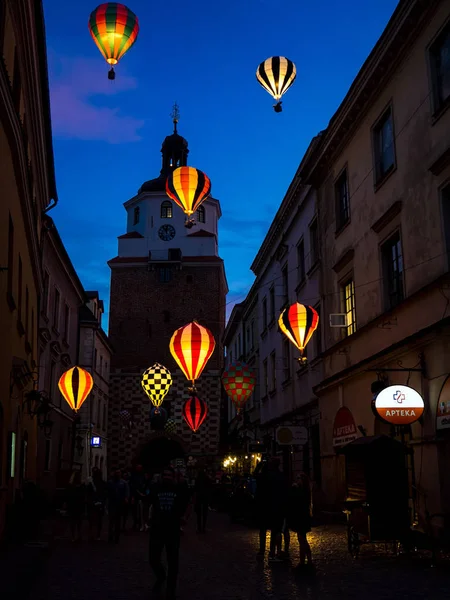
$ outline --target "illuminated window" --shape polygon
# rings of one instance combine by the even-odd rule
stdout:
[[[200,206],[197,211],[197,221],[200,223],[205,223],[205,210],[204,206]]]
[[[343,303],[344,311],[343,311],[346,315],[346,320],[347,326],[346,331],[347,335],[353,334],[356,330],[356,320],[355,297],[355,292],[354,281],[351,279],[346,282],[342,287]]]
[[[172,213],[172,203],[169,201],[163,201],[161,204],[161,212],[160,214],[161,218],[172,218],[173,214]]]

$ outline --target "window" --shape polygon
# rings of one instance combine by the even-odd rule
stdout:
[[[49,284],[49,274],[46,270],[44,276],[44,286],[41,311],[45,315],[47,315],[48,309]]]
[[[268,321],[267,304],[267,300],[265,297],[262,302],[263,322],[263,329],[264,331],[267,327]]]
[[[447,25],[430,48],[430,56],[433,90],[433,104],[434,112],[438,111],[446,105],[450,100],[450,22]]]
[[[346,334],[349,335],[353,334],[356,330],[356,320],[355,297],[355,291],[354,282],[351,278],[342,285],[342,293],[343,311],[346,315],[346,321],[347,325],[346,330]]]
[[[302,283],[305,279],[305,255],[304,240],[302,239],[297,246],[297,262],[298,284]]]
[[[9,477],[13,478],[15,477],[16,455],[16,434],[15,432],[11,432],[10,436],[9,453]]]
[[[166,283],[171,281],[172,277],[172,271],[170,268],[164,267],[166,268],[160,268],[159,271],[159,281],[162,283]]]
[[[317,219],[315,219],[309,227],[310,245],[310,263],[311,269],[318,262],[319,258],[318,230],[317,223]]]
[[[59,291],[55,286],[54,299],[53,320],[53,325],[56,330],[58,330],[59,326],[60,301],[60,295]]]
[[[8,245],[7,282],[7,292],[12,300],[13,284],[13,279],[14,257],[14,228],[12,219],[10,214],[9,216],[8,237]]]
[[[275,288],[271,287],[269,291],[270,309],[270,323],[275,320]]]
[[[287,303],[288,301],[288,267],[287,262],[282,269],[282,289],[283,301],[283,305]]]
[[[200,223],[205,223],[205,212],[206,214],[205,208],[204,206],[200,206],[197,211],[197,221]]]
[[[347,170],[345,169],[338,178],[335,184],[336,212],[336,230],[340,229],[349,221],[350,215],[350,211],[348,187],[348,177]]]
[[[104,370],[105,372],[105,377],[107,377],[108,373],[108,364],[106,360],[105,362]]]
[[[388,108],[373,129],[373,140],[375,167],[375,179],[376,183],[380,182],[395,166],[395,159],[394,136],[393,128],[392,109]]]
[[[290,380],[291,376],[291,369],[290,350],[290,346],[291,342],[287,339],[286,339],[284,340],[283,341],[283,352],[284,374],[284,381],[286,381]]]
[[[398,232],[382,246],[383,279],[384,283],[386,307],[387,310],[396,306],[404,299],[403,262],[400,234]]]
[[[67,343],[69,340],[69,326],[70,310],[69,306],[65,303],[64,314],[64,333],[63,338]]]
[[[22,260],[20,255],[19,253],[18,266],[18,319],[21,323],[22,317],[22,295],[23,279],[23,275]]]
[[[276,388],[276,356],[275,352],[272,352],[270,356],[271,364],[271,386],[270,391],[274,391]]]
[[[267,395],[268,391],[268,365],[267,360],[266,358],[263,362],[263,389],[264,395]]]
[[[169,201],[163,201],[161,204],[161,212],[160,214],[161,218],[172,218],[172,203]]]
[[[133,225],[135,225],[139,223],[140,217],[140,207],[138,206],[134,208],[133,219]]]

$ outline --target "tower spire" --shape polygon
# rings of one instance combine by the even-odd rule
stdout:
[[[177,126],[179,119],[180,116],[179,107],[176,101],[173,106],[172,111],[170,115],[172,118],[174,126],[174,133],[177,133]]]

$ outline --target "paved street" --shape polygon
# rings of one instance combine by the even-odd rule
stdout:
[[[291,549],[293,565],[277,564],[271,567],[255,556],[258,546],[257,532],[238,525],[230,525],[227,516],[211,513],[209,533],[199,537],[195,532],[192,517],[183,538],[179,584],[179,600],[256,600],[269,599],[284,600],[305,599],[309,600],[334,599],[360,600],[397,598],[403,595],[411,599],[430,599],[437,600],[450,598],[450,568],[430,569],[427,562],[416,560],[412,563],[385,552],[383,547],[368,546],[362,549],[361,557],[355,561],[347,554],[345,533],[341,526],[323,526],[315,529],[311,535],[311,543],[318,570],[314,578],[297,574],[293,567],[297,561],[298,549],[296,541]],[[155,600],[161,597],[151,593],[152,579],[147,562],[147,534],[127,532],[118,545],[110,546],[104,541],[73,544],[67,539],[57,539],[46,570],[33,588],[32,600]]]

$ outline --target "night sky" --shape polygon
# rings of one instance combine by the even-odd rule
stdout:
[[[117,255],[117,237],[127,231],[123,203],[135,195],[142,182],[159,175],[161,164],[160,150],[163,139],[172,132],[170,113],[175,100],[180,107],[179,133],[189,141],[189,164],[203,170],[211,179],[213,196],[220,199],[223,215],[219,223],[219,253],[224,260],[230,291],[227,301],[228,315],[233,304],[243,300],[255,277],[249,269],[311,138],[325,128],[395,9],[398,0],[323,0],[309,3],[298,0],[229,0],[220,3],[209,0],[171,1],[130,0],[127,6],[137,14],[141,25],[138,40],[117,66],[115,83],[107,80],[108,67],[89,34],[87,21],[97,2],[44,0],[52,109],[52,120],[59,205],[51,213],[85,289],[98,289],[108,312],[110,271],[106,261]],[[255,72],[259,63],[273,55],[285,55],[297,64],[297,80],[284,97],[282,114],[272,111],[273,99],[256,81]]]

